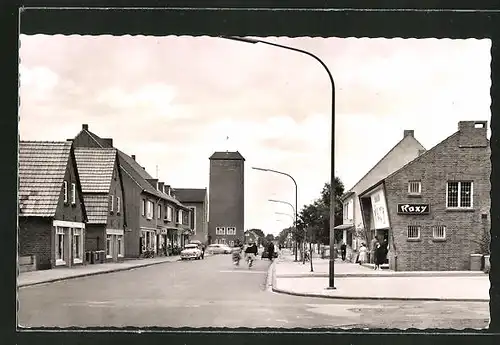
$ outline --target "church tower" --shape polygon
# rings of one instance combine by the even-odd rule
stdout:
[[[237,239],[243,241],[244,237],[244,158],[238,151],[227,152],[216,152],[209,158],[210,162],[209,183],[209,228],[208,235],[210,243],[222,243],[232,246]]]

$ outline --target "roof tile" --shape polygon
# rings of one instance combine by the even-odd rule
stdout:
[[[110,189],[116,157],[116,150],[112,148],[84,148],[80,147],[75,149],[75,157],[83,193],[108,193]]]

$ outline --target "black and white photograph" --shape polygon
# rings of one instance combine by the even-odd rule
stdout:
[[[490,205],[491,39],[287,37],[282,36],[76,35],[21,34],[19,40],[18,298],[18,324],[20,328],[67,327],[199,327],[391,329],[486,329],[490,321]]]

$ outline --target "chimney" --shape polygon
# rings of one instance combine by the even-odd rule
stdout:
[[[135,162],[136,158],[136,155],[131,155],[132,158]]]
[[[404,138],[406,138],[408,136],[414,137],[414,130],[404,130]]]
[[[487,121],[459,121],[458,125],[459,139],[459,148],[470,148],[487,147],[488,144],[487,139]]]
[[[143,170],[145,170],[145,167],[142,167]]]
[[[418,156],[419,156],[426,152],[426,150],[424,149],[419,149],[418,152]]]
[[[103,138],[103,141],[108,145],[111,147],[113,147],[113,139],[111,138]]]
[[[164,182],[158,182],[158,190],[162,192],[164,192]]]
[[[88,124],[82,124],[82,130],[87,130],[88,132],[89,127],[88,129]]]

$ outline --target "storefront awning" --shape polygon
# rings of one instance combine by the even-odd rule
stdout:
[[[343,230],[353,228],[353,225],[351,224],[344,224],[336,226],[335,225],[334,230]]]

